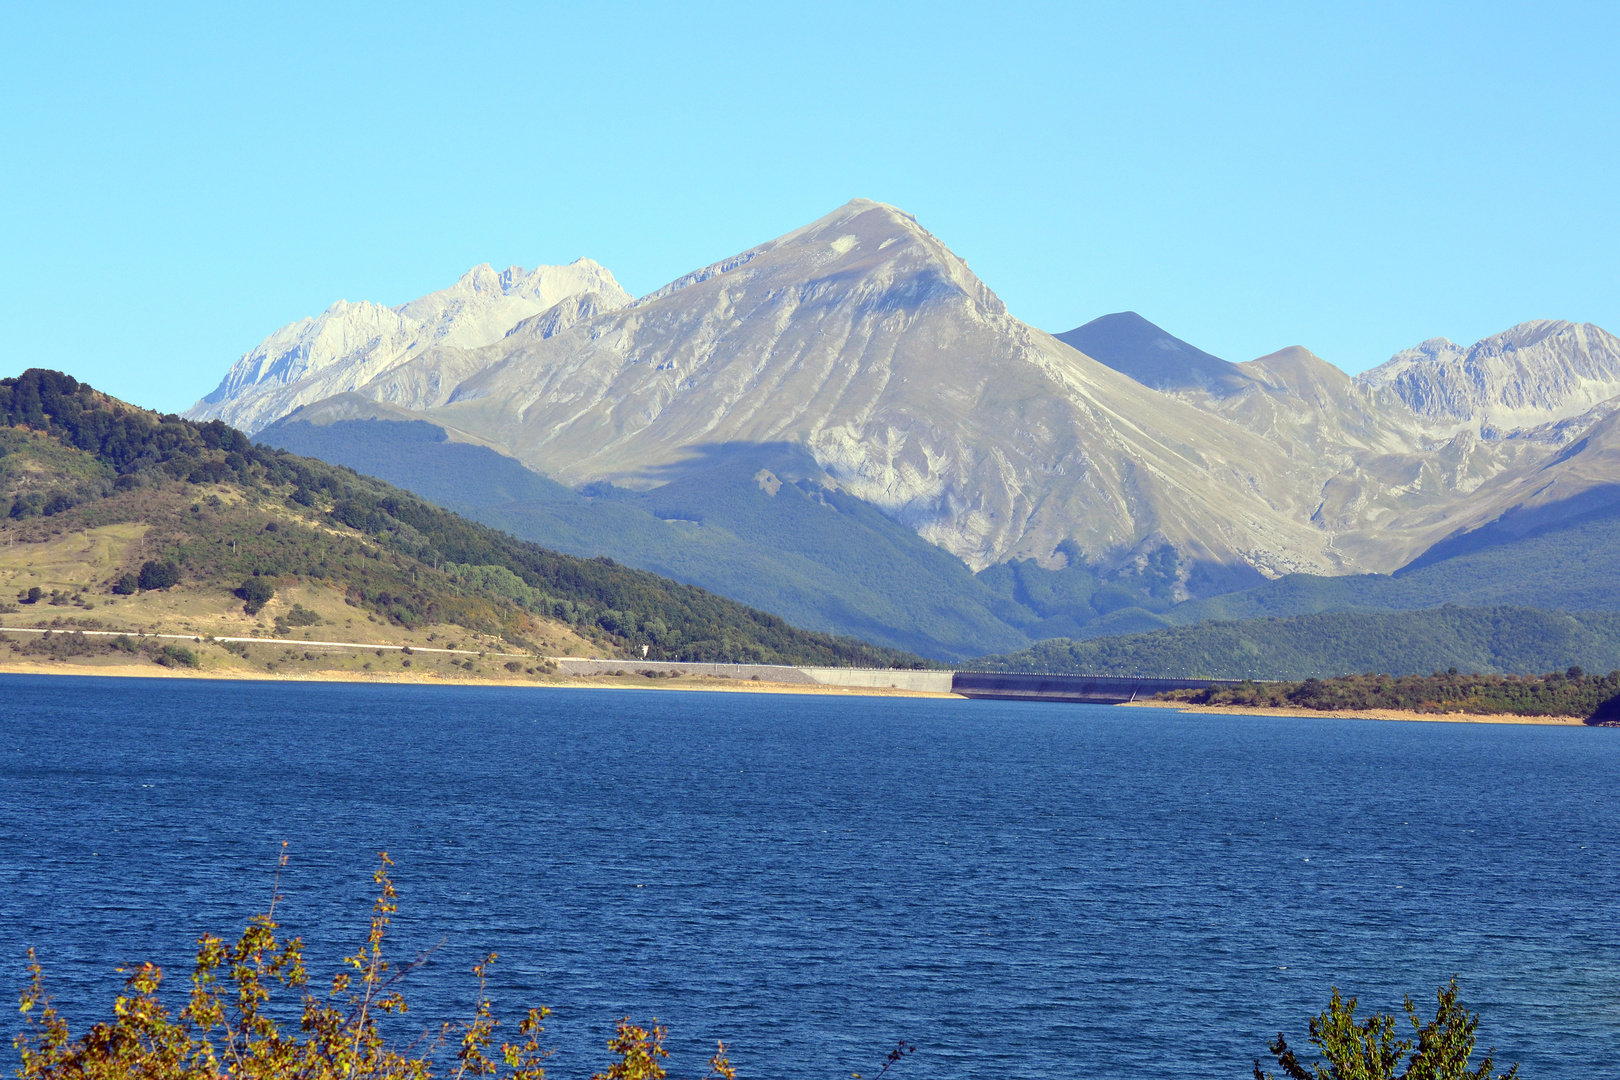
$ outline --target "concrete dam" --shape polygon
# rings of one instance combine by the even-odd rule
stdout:
[[[562,673],[581,676],[619,674],[671,675],[675,673],[784,684],[847,686],[853,688],[888,688],[984,699],[1116,704],[1145,699],[1173,689],[1197,689],[1238,684],[1236,680],[1181,679],[897,669],[875,669],[564,658],[553,658]]]

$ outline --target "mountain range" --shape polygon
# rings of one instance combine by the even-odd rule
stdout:
[[[345,302],[272,334],[186,415],[227,420],[278,446],[368,471],[532,540],[579,554],[604,554],[723,592],[801,623],[951,658],[1015,649],[1042,638],[1151,629],[1225,597],[1268,594],[1278,582],[1387,575],[1582,521],[1615,502],[1614,415],[1620,389],[1620,341],[1592,324],[1528,321],[1467,348],[1434,338],[1353,379],[1300,346],[1233,364],[1178,339],[1132,312],[1109,315],[1055,336],[1020,322],[948,247],[901,210],[858,199],[806,227],[694,272],[634,301],[590,259],[533,271],[474,268],[452,288],[395,308]]]

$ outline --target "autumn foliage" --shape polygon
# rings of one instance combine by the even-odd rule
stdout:
[[[310,987],[300,939],[279,937],[274,895],[268,911],[253,918],[233,946],[210,934],[200,939],[187,1003],[176,1015],[159,999],[163,970],[149,962],[129,972],[123,992],[114,999],[112,1017],[75,1038],[46,991],[41,964],[29,950],[29,982],[19,998],[26,1029],[13,1040],[20,1057],[19,1080],[422,1080],[543,1080],[549,1051],[541,1048],[546,1008],[528,1009],[511,1039],[502,1038],[484,984],[493,953],[473,969],[479,992],[471,1019],[443,1026],[436,1040],[400,1049],[382,1033],[382,1019],[409,1011],[399,984],[412,965],[396,966],[384,957],[383,944],[398,903],[385,852],[374,876],[378,889],[366,942],[344,962],[324,996]],[[641,1028],[624,1018],[607,1046],[617,1059],[591,1080],[664,1080],[664,1027]],[[277,987],[301,994],[302,1008],[297,1033],[288,1032],[270,1016],[268,1006]],[[735,1080],[723,1042],[710,1062],[709,1080]]]

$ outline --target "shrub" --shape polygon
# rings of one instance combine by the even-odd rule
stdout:
[[[81,631],[63,632],[46,631],[46,633],[25,644],[22,649],[24,653],[48,656],[57,660],[95,655],[103,651],[100,645],[92,643]]]
[[[200,668],[201,664],[198,655],[190,649],[185,647],[171,644],[163,646],[153,652],[152,659],[161,666],[170,667],[179,667]]]

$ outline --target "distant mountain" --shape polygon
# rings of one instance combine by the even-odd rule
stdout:
[[[299,349],[261,346],[197,409],[249,413],[262,432],[332,461],[360,462],[431,498],[563,550],[604,554],[733,595],[818,628],[856,633],[937,656],[964,656],[977,644],[1147,628],[1300,582],[1396,581],[1413,590],[1421,567],[1526,539],[1620,503],[1620,379],[1613,338],[1594,326],[1528,323],[1467,349],[1430,342],[1356,379],[1299,345],[1232,365],[1125,311],[1054,337],[1019,322],[942,242],[897,208],[858,199],[807,226],[688,274],[631,303],[587,280],[551,306],[469,336],[416,332],[408,346],[387,345],[361,321],[322,347],[325,366],[303,363]],[[1515,580],[1563,588],[1533,566]]]
[[[1357,384],[1376,390],[1387,388],[1417,416],[1437,425],[1465,425],[1509,432],[1574,417],[1620,394],[1620,341],[1596,325],[1536,319],[1463,348],[1444,338],[1433,338],[1356,377]]]
[[[1161,390],[1203,390],[1220,396],[1248,386],[1248,380],[1238,366],[1209,354],[1169,334],[1134,312],[1122,312],[1103,316],[1074,329],[1054,336],[1079,351],[1146,386]]]
[[[295,321],[272,334],[235,364],[216,390],[184,414],[192,420],[221,419],[252,432],[303,404],[353,390],[434,346],[473,348],[494,342],[520,329],[526,336],[547,336],[597,312],[621,307],[631,300],[606,269],[587,258],[564,266],[512,267],[498,273],[485,263],[467,272],[454,286],[392,308],[369,302],[338,301],[319,316]]]
[[[1163,548],[1175,551],[1182,593],[1232,586],[1289,570],[1337,571],[1278,452],[1234,426],[1218,424],[1017,321],[957,257],[906,213],[858,199],[815,223],[690,274],[620,310],[598,314],[549,337],[509,338],[475,350],[437,346],[365,383],[358,392],[499,447],[537,471],[572,487],[600,480],[640,489],[671,481],[686,463],[707,461],[714,447],[796,443],[842,491],[870,504],[975,570],[1016,558],[1059,569],[1069,560],[1059,550],[1068,541],[1089,566],[1138,569]]]

